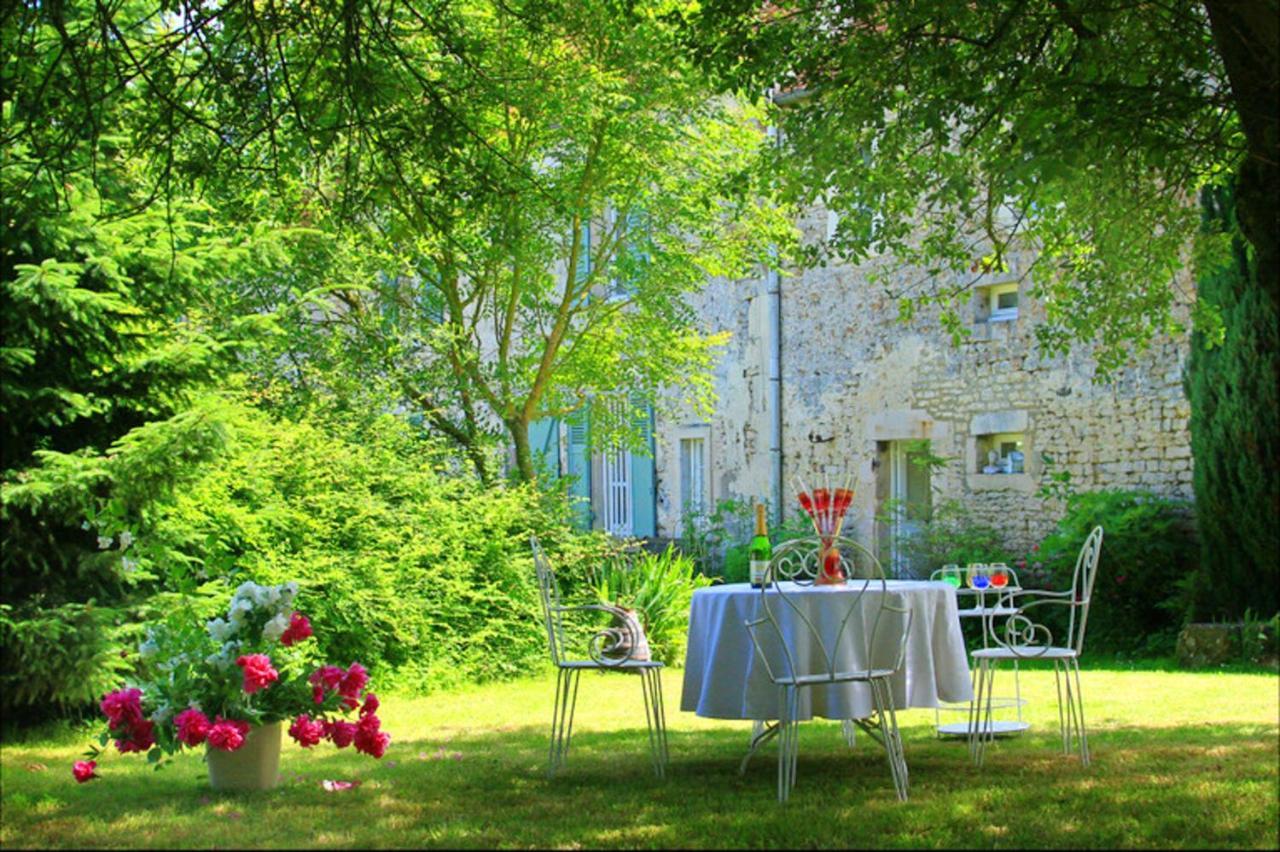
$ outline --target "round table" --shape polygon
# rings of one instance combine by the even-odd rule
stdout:
[[[765,720],[778,718],[778,693],[754,647],[745,623],[764,614],[760,591],[742,583],[705,587],[694,592],[691,605],[681,707],[700,716],[725,719]],[[889,679],[895,707],[938,707],[941,702],[968,701],[973,698],[968,659],[958,617],[955,588],[943,582],[888,580],[882,588],[879,582],[869,584],[840,639],[841,662],[870,660],[870,635],[881,595],[888,595],[890,605],[909,607],[913,613],[904,666]],[[783,591],[804,613],[830,649],[839,631],[839,624],[864,584],[860,581],[839,586],[800,586],[787,582]],[[804,688],[799,693],[798,721],[815,715],[833,719],[865,719],[873,713],[870,689],[863,683],[845,683]],[[813,673],[826,670],[822,652],[799,617],[787,605],[770,606],[799,661],[796,665]]]

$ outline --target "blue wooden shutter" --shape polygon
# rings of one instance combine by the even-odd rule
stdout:
[[[638,537],[652,537],[656,535],[656,483],[655,446],[652,408],[641,400],[632,398],[633,416],[640,418],[645,442],[648,448],[647,455],[632,453],[632,498],[633,534]]]
[[[575,500],[575,511],[580,527],[588,529],[592,526],[593,518],[590,501],[591,493],[591,475],[590,456],[587,445],[588,413],[585,409],[572,414],[567,420],[568,432],[567,463],[568,467],[567,474],[570,478],[569,493]]]
[[[548,417],[529,423],[529,435],[530,447],[535,459],[535,467],[541,472],[549,473],[557,477],[561,476],[559,445],[559,422],[557,418]]]

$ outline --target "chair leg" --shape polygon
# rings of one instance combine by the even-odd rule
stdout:
[[[657,703],[653,685],[650,679],[650,670],[641,668],[639,672],[643,695],[651,754],[655,776],[663,778],[663,767],[661,759],[661,740],[658,731],[659,721]]]
[[[981,726],[980,722],[982,706],[983,689],[986,679],[987,661],[986,658],[979,660],[979,664],[974,680],[974,694],[971,700],[968,724],[968,743],[971,759],[977,764],[979,763],[978,752],[978,739]]]
[[[1062,674],[1060,662],[1055,659],[1053,661],[1059,718],[1060,736],[1064,754],[1069,752],[1067,725],[1062,690]]]
[[[847,746],[852,749],[856,746],[856,727],[853,719],[842,720],[842,732],[843,738]]]
[[[557,668],[557,679],[555,691],[548,758],[548,777],[554,776],[558,763],[558,726],[563,690],[562,684],[565,674],[565,669]]]
[[[665,703],[662,684],[662,669],[653,669],[653,680],[657,697],[657,703],[659,723],[659,731],[662,749],[661,755],[664,772],[670,761],[669,754],[669,745],[667,727],[665,715]]]
[[[896,718],[896,707],[894,703],[889,682],[882,679],[882,687],[889,712],[890,729],[895,747],[901,782],[901,789],[899,793],[900,800],[906,801],[909,789],[909,774],[899,728]]]
[[[892,698],[887,692],[886,685],[878,679],[872,679],[869,683],[872,692],[873,704],[880,730],[881,740],[886,752],[897,798],[901,801],[905,801],[907,797],[907,782],[904,762],[900,754],[900,742],[897,731],[895,714],[892,707]]]
[[[794,785],[796,774],[796,760],[798,741],[796,715],[798,711],[797,691],[794,687],[782,686],[779,695],[780,702],[778,772],[778,798],[780,803],[787,803],[791,789]]]
[[[1063,660],[1063,676],[1067,709],[1067,739],[1064,753],[1069,755],[1073,747],[1073,743],[1078,742],[1080,727],[1077,709],[1077,690],[1073,683],[1072,670],[1072,664],[1070,660]]]
[[[1075,690],[1078,707],[1078,728],[1082,765],[1089,766],[1090,758],[1084,714],[1083,696],[1080,681],[1080,670],[1077,658],[1072,658],[1071,662],[1075,675]]]
[[[573,715],[576,708],[576,694],[579,671],[571,669],[557,669],[556,693],[553,713],[548,775],[553,776],[566,761],[572,732]]]

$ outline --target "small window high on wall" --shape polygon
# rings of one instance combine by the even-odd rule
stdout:
[[[1019,312],[1019,288],[1017,282],[993,285],[984,289],[986,315],[985,319],[992,322],[1009,321],[1016,319]]]
[[[1026,448],[1025,433],[1015,432],[977,435],[977,473],[990,474],[1020,474],[1025,472],[1025,462]]]

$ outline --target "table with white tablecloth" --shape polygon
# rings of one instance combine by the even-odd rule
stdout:
[[[889,605],[909,608],[913,614],[903,666],[889,680],[894,707],[936,707],[943,702],[970,701],[972,693],[967,654],[958,616],[955,588],[943,582],[892,580],[865,585],[860,581],[834,586],[807,586],[786,582],[783,592],[812,624],[831,651],[854,663],[871,659],[872,630],[883,595]],[[745,622],[765,615],[760,591],[742,583],[707,587],[694,592],[691,605],[681,709],[712,718],[762,720],[778,718],[778,693],[753,645]],[[798,720],[806,720],[815,715],[833,719],[862,719],[872,714],[871,689],[864,683],[841,683],[800,689]],[[826,665],[821,647],[792,608],[781,604],[776,588],[768,591],[780,604],[771,607],[790,646],[797,655],[798,667],[821,673]],[[848,626],[841,632],[840,623],[852,605],[854,609]]]

